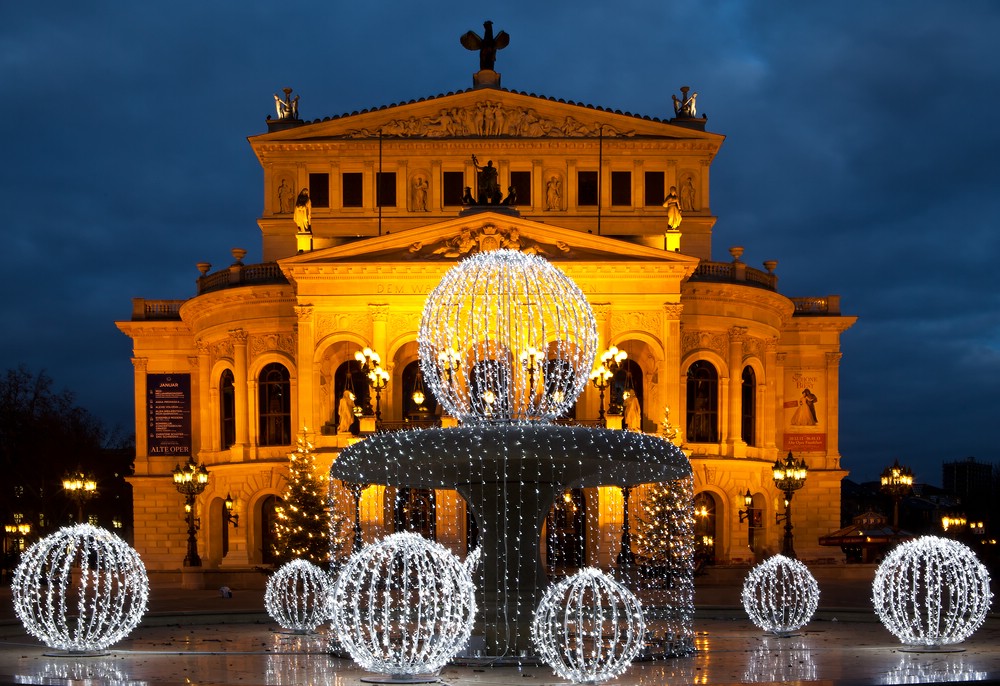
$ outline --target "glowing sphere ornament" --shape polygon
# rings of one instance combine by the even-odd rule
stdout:
[[[931,536],[925,536],[902,544],[893,549],[877,569],[873,583],[873,605],[883,625],[906,645],[939,647],[960,643],[970,636],[983,622],[991,602],[990,579],[986,568],[971,549],[957,541]]]
[[[542,658],[559,677],[579,683],[595,683],[616,677],[625,671],[642,649],[646,626],[640,602],[631,591],[596,568],[588,567],[548,588],[536,612],[532,626],[532,639]]]
[[[466,645],[471,634],[476,610],[474,586],[467,568],[456,556],[439,544],[411,532],[394,534],[353,554],[342,569],[333,592],[332,619],[339,641],[356,663],[366,670],[387,674],[395,681],[405,681],[438,671]]]
[[[582,291],[568,276],[543,258],[512,250],[494,250],[473,255],[448,271],[426,301],[418,336],[421,367],[426,382],[448,413],[462,421],[534,421],[555,419],[571,407],[587,384],[596,353],[597,333],[594,315]]]
[[[787,636],[807,624],[811,619],[817,607],[819,595],[819,587],[814,577],[803,563],[781,555],[775,555],[751,569],[744,582],[742,593],[743,606],[752,622],[757,626],[778,636]]]
[[[140,622],[145,612],[149,593],[149,583],[145,568],[137,552],[121,539],[107,530],[86,523],[64,528],[38,541],[27,550],[15,571],[11,589],[15,611],[27,632],[52,648],[73,653],[98,653],[128,635]]]
[[[268,580],[265,592],[265,608],[269,615],[284,628],[297,633],[310,633],[327,620],[329,615],[328,599],[333,585],[329,577],[322,569],[304,559],[297,559],[282,566]]]

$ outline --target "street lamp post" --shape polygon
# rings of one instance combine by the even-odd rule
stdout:
[[[68,497],[76,502],[77,506],[77,523],[83,523],[83,513],[84,503],[89,500],[97,494],[97,485],[96,480],[81,471],[79,471],[74,474],[70,475],[63,479],[62,486]]]
[[[368,382],[376,394],[376,407],[375,411],[376,425],[381,425],[380,397],[382,390],[384,390],[389,380],[389,374],[381,366],[377,366],[368,373]]]
[[[362,495],[367,485],[359,483],[350,483],[349,487],[354,498],[354,523],[352,547],[352,552],[357,552],[362,547],[362,534],[360,514],[360,504]]]
[[[773,466],[773,475],[775,486],[784,493],[785,507],[784,515],[776,514],[776,523],[784,522],[784,535],[782,543],[781,554],[792,559],[796,559],[793,543],[791,502],[794,492],[803,486],[809,469],[803,459],[796,462],[790,451],[785,460],[776,460]]]
[[[909,467],[900,466],[897,458],[891,467],[887,467],[881,474],[881,485],[880,490],[893,499],[893,527],[898,529],[899,521],[899,506],[901,499],[909,493],[913,483],[913,474]]]
[[[185,496],[185,507],[188,529],[188,538],[187,553],[183,563],[185,567],[201,567],[201,560],[197,550],[197,541],[196,537],[197,525],[195,514],[195,505],[196,497],[205,490],[209,479],[209,474],[204,465],[196,462],[192,456],[183,466],[177,465],[173,471],[173,481],[178,491]]]
[[[604,401],[604,394],[610,383],[613,376],[613,373],[603,366],[599,366],[592,371],[590,378],[592,385],[599,390],[599,419],[603,422],[605,418]]]
[[[618,349],[616,346],[612,345],[600,355],[601,366],[610,373],[608,383],[610,385],[615,374],[617,373],[628,356],[626,351]],[[621,403],[617,401],[613,387],[609,399],[609,413],[614,414],[621,414]],[[617,408],[617,412],[612,411]]]

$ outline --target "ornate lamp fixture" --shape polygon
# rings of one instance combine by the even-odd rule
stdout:
[[[612,345],[601,354],[599,359],[602,367],[610,373],[611,378],[617,373],[628,356],[626,350],[619,350],[616,346]],[[616,398],[613,389],[609,399],[609,413],[614,414],[621,414],[621,404],[620,400]],[[626,391],[630,387],[631,378],[626,378]],[[613,382],[609,379],[609,385]]]
[[[377,424],[381,423],[380,397],[382,390],[384,390],[389,380],[390,376],[381,366],[377,365],[368,372],[368,382],[371,387],[376,393],[376,404],[375,415]]]
[[[541,377],[542,369],[542,360],[546,357],[544,352],[532,346],[530,346],[520,354],[520,361],[529,377],[528,390],[529,394],[534,392],[536,373]]]
[[[750,519],[750,526],[753,527],[752,514],[753,497],[748,488],[745,494],[744,493],[743,500],[745,509],[738,511],[740,525],[746,520]]]
[[[228,492],[224,502],[223,518],[226,524],[232,524],[233,528],[238,528],[239,515],[233,513],[234,505],[234,501]]]
[[[614,374],[604,366],[599,366],[592,371],[590,375],[590,380],[593,386],[598,389],[600,394],[599,399],[599,419],[603,422],[605,418],[604,401],[605,390],[609,387]]]
[[[185,496],[185,509],[188,526],[188,541],[187,554],[183,563],[185,567],[201,567],[201,561],[197,551],[196,526],[196,519],[194,515],[194,506],[196,497],[204,491],[209,481],[209,474],[204,465],[196,462],[191,456],[184,466],[177,465],[172,473],[175,486],[179,492]]]
[[[449,387],[453,384],[454,378],[454,374],[462,367],[461,357],[461,353],[453,348],[449,348],[440,352],[437,357],[440,368],[445,374],[447,383]]]
[[[84,503],[89,500],[97,494],[97,483],[95,479],[81,471],[77,472],[64,478],[62,482],[62,486],[67,496],[76,502],[77,506],[77,523],[83,523],[83,511]]]
[[[784,493],[785,503],[785,514],[776,514],[776,523],[784,522],[784,534],[782,545],[781,554],[792,559],[796,559],[793,544],[791,509],[791,501],[793,493],[803,486],[809,469],[803,459],[796,462],[790,451],[784,461],[776,460],[773,466],[773,476],[776,487]]]
[[[909,467],[900,466],[897,458],[891,467],[887,467],[881,474],[881,483],[880,490],[893,499],[893,527],[898,529],[899,511],[899,503],[911,490],[914,480],[912,472]]]
[[[419,411],[425,411],[423,405],[426,399],[426,396],[423,381],[422,372],[418,369],[415,377],[413,391],[411,395],[411,399]]]

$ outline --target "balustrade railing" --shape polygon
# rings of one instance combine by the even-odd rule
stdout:
[[[247,265],[238,263],[214,273],[198,277],[198,295],[231,287],[248,285],[281,284],[289,283],[276,262]]]
[[[762,271],[748,266],[742,262],[712,262],[702,261],[696,268],[689,280],[694,281],[707,281],[743,283],[776,291],[777,285],[777,275],[771,272]]]

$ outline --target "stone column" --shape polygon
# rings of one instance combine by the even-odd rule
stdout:
[[[135,462],[135,472],[136,476],[150,474],[150,466],[148,457],[147,409],[147,381],[146,376],[148,365],[148,358],[142,357],[133,357],[132,361],[134,369],[134,406],[136,435],[135,440],[137,458]],[[144,460],[138,458],[143,455],[147,456]]]
[[[729,398],[728,406],[729,410],[728,434],[729,454],[734,457],[745,457],[747,445],[742,436],[742,385],[743,345],[747,332],[747,327],[735,326],[729,329],[729,346],[727,363],[730,371]]]
[[[233,343],[234,372],[235,414],[236,442],[230,449],[232,461],[243,461],[250,441],[249,436],[249,424],[251,420],[249,409],[249,396],[252,391],[248,377],[248,357],[247,353],[248,333],[245,329],[235,329],[228,332]]]
[[[207,364],[200,364],[199,356],[187,356],[189,372],[192,380],[191,389],[192,404],[191,409],[191,419],[192,441],[191,452],[192,456],[197,456],[211,445],[205,434],[209,430],[205,418],[209,416],[210,408],[208,397],[209,384],[208,379],[209,370]]]
[[[592,303],[591,307],[595,317],[597,333],[597,357],[607,348],[610,340],[610,328],[612,307],[610,303]],[[588,392],[584,394],[584,398],[590,398],[585,402],[586,418],[598,419],[599,413],[600,393],[588,380]],[[591,362],[591,369],[597,366],[597,358]],[[605,410],[609,393],[605,391]]]
[[[218,427],[219,421],[212,421],[218,417],[217,406],[212,400],[211,365],[210,349],[205,341],[199,338],[196,342],[199,355],[195,359],[195,365],[198,369],[199,379],[199,415],[200,441],[199,452],[215,450],[220,443],[213,440],[213,427]]]
[[[297,320],[297,347],[296,352],[297,382],[298,427],[293,427],[293,433],[297,433],[302,427],[306,427],[311,439],[312,432],[317,432],[322,427],[317,425],[317,412],[314,405],[315,399],[314,386],[315,382],[314,367],[314,326],[313,313],[314,309],[312,305],[298,305],[293,307]]]
[[[546,201],[543,160],[534,158],[531,162],[532,166],[531,173],[531,206],[528,210],[544,210]]]
[[[664,359],[660,367],[663,372],[660,383],[663,389],[662,397],[665,404],[664,408],[647,409],[647,416],[657,421],[662,428],[664,409],[670,408],[670,421],[673,426],[684,427],[680,413],[681,405],[680,367],[681,363],[681,316],[683,309],[682,303],[663,303],[663,320],[661,337],[664,351]]]
[[[828,399],[826,405],[827,431],[827,469],[840,469],[839,440],[839,368],[842,352],[826,352],[826,391]]]
[[[761,440],[758,444],[767,450],[776,450],[775,435],[775,411],[781,412],[777,399],[777,390],[780,385],[780,379],[778,375],[777,360],[777,350],[778,340],[776,336],[765,341],[764,371],[765,377],[763,400],[759,406],[761,417]]]

